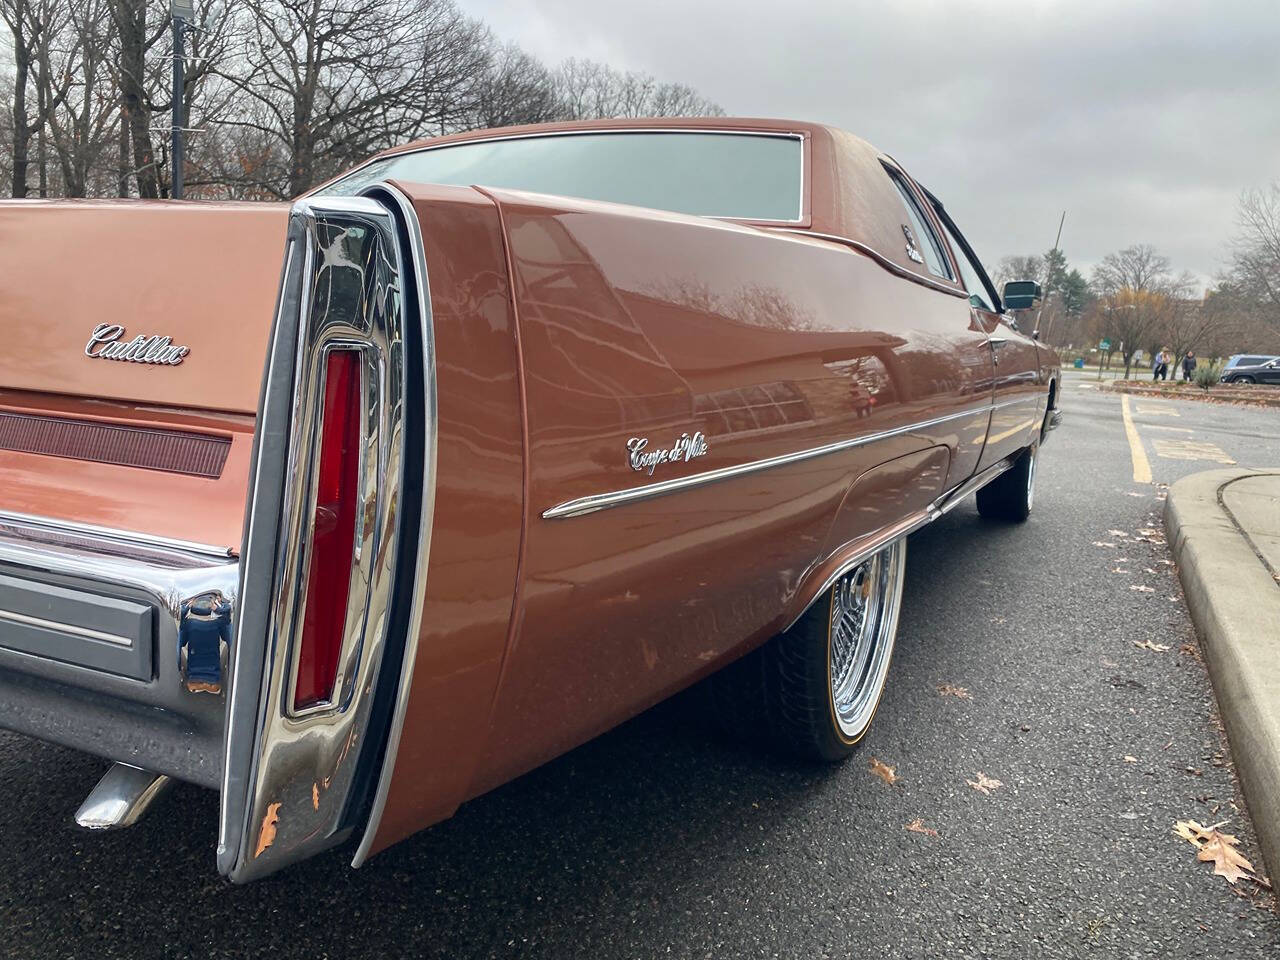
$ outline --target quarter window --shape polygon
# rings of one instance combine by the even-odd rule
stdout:
[[[923,263],[932,275],[949,280],[953,278],[939,239],[906,183],[894,172],[890,170],[889,174],[899,194],[908,221],[903,224],[908,256],[912,259]]]

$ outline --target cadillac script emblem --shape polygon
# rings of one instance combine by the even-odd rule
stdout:
[[[86,357],[160,365],[178,365],[189,352],[188,346],[174,344],[168,335],[137,335],[132,340],[124,341],[125,328],[119,324],[101,323],[94,328],[84,350]]]
[[[693,434],[683,433],[670,447],[649,449],[649,438],[630,438],[627,443],[629,462],[634,471],[646,471],[651,477],[658,466],[665,463],[686,462],[707,454],[709,449],[706,437],[699,431]]]

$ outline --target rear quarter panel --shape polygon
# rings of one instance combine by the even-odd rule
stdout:
[[[471,189],[401,184],[414,203],[423,235],[435,339],[438,420],[436,494],[424,609],[406,714],[387,800],[373,845],[376,850],[451,814],[469,786],[488,739],[488,721],[511,622],[523,523],[523,448],[516,337],[504,248],[497,210],[492,201]]]
[[[514,627],[492,716],[490,738],[470,794],[480,793],[588,739],[744,652],[784,625],[822,561],[838,514],[841,538],[854,538],[889,522],[886,509],[842,504],[854,481],[880,463],[939,449],[910,461],[940,492],[944,478],[967,476],[976,463],[987,427],[991,369],[969,361],[985,337],[972,327],[967,301],[891,275],[869,258],[827,241],[667,214],[494,191],[505,218],[526,376],[529,475],[526,544]],[[976,413],[866,446],[576,518],[544,519],[541,512],[566,500],[785,454],[977,408]],[[662,465],[652,477],[630,469],[627,440],[646,436],[658,448],[697,430],[708,436],[710,453],[691,462]],[[920,477],[907,470],[904,491]]]

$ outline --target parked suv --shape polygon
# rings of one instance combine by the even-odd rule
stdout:
[[[1243,360],[1254,360],[1259,362],[1249,364],[1241,363],[1226,368],[1219,381],[1226,383],[1245,383],[1280,384],[1280,357],[1264,357],[1244,356]]]
[[[1258,366],[1280,358],[1274,355],[1262,355],[1238,354],[1230,357],[1226,363],[1224,371],[1230,371],[1238,367],[1245,366]]]

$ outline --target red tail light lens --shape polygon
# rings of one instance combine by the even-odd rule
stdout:
[[[327,355],[316,501],[306,589],[306,601],[295,681],[294,708],[304,709],[333,699],[344,630],[352,567],[358,503],[362,371],[361,354],[353,350],[334,350]]]

